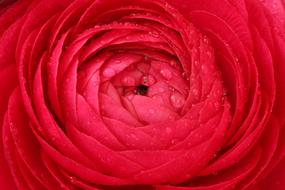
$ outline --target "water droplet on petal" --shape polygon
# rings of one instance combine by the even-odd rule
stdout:
[[[172,139],[171,142],[171,144],[174,144],[178,141],[176,139]]]
[[[212,53],[209,51],[206,52],[206,53],[208,57],[212,57]]]
[[[199,91],[195,88],[193,88],[192,91],[193,95],[196,96],[198,95]]]
[[[175,89],[173,87],[169,87],[169,90],[173,92],[175,92]]]
[[[66,189],[66,186],[62,183],[60,183],[60,188],[62,189]]]
[[[113,77],[116,73],[115,70],[110,68],[106,68],[103,72],[103,76],[106,77],[111,78],[109,77]]]
[[[152,31],[148,32],[149,35],[153,35],[151,36],[158,38],[156,37],[160,37],[159,36],[158,32],[154,31]]]
[[[129,22],[125,22],[123,23],[125,26],[129,26],[131,24]]]
[[[161,87],[160,88],[159,86],[158,91],[161,93],[165,92],[165,89]]]
[[[125,97],[127,97],[127,99],[132,100],[134,98],[134,94],[129,94]]]
[[[167,69],[162,69],[160,72],[160,73],[165,79],[170,80],[172,77],[173,76],[171,71]]]
[[[171,62],[170,60],[170,65],[173,66],[177,65],[177,62],[173,60]]]
[[[123,85],[128,86],[134,86],[135,84],[135,79],[132,77],[127,76],[123,78],[122,81]]]
[[[169,127],[166,128],[166,133],[168,133],[168,134],[172,132],[172,129]]]
[[[146,85],[148,82],[148,76],[143,76],[141,79],[141,83]]]
[[[71,176],[72,177],[69,177],[70,182],[73,184],[76,182],[76,178]]]
[[[275,9],[277,8],[277,4],[275,0],[272,5],[272,8]]]
[[[238,63],[239,62],[239,58],[237,57],[235,57],[235,61]]]
[[[132,139],[133,138],[134,140],[138,140],[140,139],[136,136],[138,135],[132,134],[130,135]]]
[[[150,86],[154,84],[155,82],[155,78],[151,75],[144,75],[141,79],[141,83],[145,85]]]
[[[155,37],[159,37],[159,33],[155,31],[151,34]]]
[[[149,86],[154,84],[155,82],[155,78],[151,75],[149,75],[148,78],[148,84]]]
[[[185,102],[185,99],[184,98],[181,94],[177,92],[177,93],[172,94],[170,98],[171,104],[174,106],[172,107],[179,108],[183,107],[183,106]]]
[[[121,60],[115,60],[116,65],[117,64],[120,64],[121,62]]]

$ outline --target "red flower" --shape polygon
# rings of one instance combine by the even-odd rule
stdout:
[[[285,100],[285,74],[284,1],[230,0],[177,0],[173,1],[151,0],[20,0],[15,2],[5,1],[0,8],[0,122],[2,129],[0,186],[6,190],[15,189],[121,189],[201,190],[252,189],[283,189],[285,184],[276,172],[285,166],[281,162],[285,152],[284,142]]]

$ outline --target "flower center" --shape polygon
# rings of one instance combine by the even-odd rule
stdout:
[[[182,117],[194,117],[192,113],[197,111],[205,107],[212,107],[216,105],[214,110],[218,111],[221,107],[222,103],[218,102],[223,93],[222,85],[216,83],[221,80],[215,66],[215,61],[214,52],[207,37],[199,33],[193,25],[189,24],[186,31],[181,31],[164,25],[169,19],[163,20],[163,26],[154,24],[150,28],[148,24],[141,26],[136,23],[128,22],[124,18],[119,23],[118,21],[105,26],[97,37],[89,41],[85,48],[89,52],[81,56],[88,58],[86,62],[82,67],[80,76],[87,79],[79,83],[90,85],[86,89],[90,94],[89,98],[95,101],[94,104],[103,116],[118,120],[131,126],[144,126],[150,124],[174,121]],[[95,73],[92,80],[87,77],[93,73]],[[98,97],[94,97],[94,92],[98,92]],[[210,118],[212,114],[206,114]],[[208,104],[203,107],[202,104]],[[200,113],[195,117],[199,117]]]
[[[142,85],[138,85],[140,86],[137,86],[136,90],[136,94],[139,95],[146,96],[148,91],[148,86]]]

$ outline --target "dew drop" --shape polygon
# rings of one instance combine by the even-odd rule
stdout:
[[[115,60],[116,65],[117,64],[120,64],[121,62],[121,60]]]
[[[169,87],[169,90],[173,92],[175,92],[175,89],[173,87]]]
[[[235,57],[235,61],[238,63],[239,62],[239,58],[237,57]]]
[[[171,62],[170,60],[170,65],[173,66],[177,65],[176,61],[172,60]]]
[[[148,78],[148,85],[153,85],[155,82],[155,78],[151,75],[149,75]]]
[[[130,94],[126,96],[128,100],[132,100],[134,98],[134,94]]]
[[[139,140],[137,136],[134,134],[129,135],[132,137],[130,138],[133,138],[135,140]]]
[[[174,144],[178,141],[176,139],[172,139],[171,142],[171,144]]]
[[[125,22],[123,23],[125,26],[129,26],[131,24],[129,22]]]
[[[122,81],[123,85],[128,86],[134,86],[135,84],[135,79],[132,77],[127,76],[123,78]]]
[[[193,95],[196,96],[200,93],[199,92],[196,88],[193,88],[192,91]]]
[[[72,177],[69,177],[70,182],[73,184],[76,182],[76,178],[71,176]]]
[[[161,87],[160,88],[159,86],[158,91],[161,93],[165,92],[165,89]]]
[[[177,92],[177,93],[172,94],[170,98],[171,104],[174,106],[172,107],[179,108],[183,107],[183,106],[185,102],[185,99],[184,98],[181,94]]]
[[[213,153],[213,159],[214,159],[218,156],[216,152],[214,155]]]
[[[275,9],[277,8],[277,4],[275,0],[272,4],[272,8]]]
[[[160,72],[160,73],[165,79],[170,80],[171,79],[173,75],[171,71],[168,69],[162,69]]]
[[[148,12],[147,11],[146,16],[151,16],[151,14],[152,13]]]
[[[148,31],[148,34],[153,36],[157,38],[158,36],[159,38],[159,36],[158,32],[154,31],[150,31],[149,33]]]
[[[60,183],[60,188],[62,189],[66,189],[66,186],[62,183]]]
[[[172,132],[172,129],[169,127],[166,128],[166,133],[168,133],[168,134]]]
[[[190,80],[188,74],[185,72],[183,72],[182,75],[183,78],[188,81]]]
[[[203,40],[207,45],[209,42],[206,36],[205,38],[204,36]]]
[[[145,85],[148,84],[148,79],[149,81],[148,76],[143,76],[141,79],[141,83]]]
[[[143,84],[149,86],[154,84],[155,82],[155,78],[151,75],[144,75],[141,79],[141,84]]]
[[[105,77],[109,77],[107,78],[112,77],[115,75],[115,70],[110,68],[106,68],[103,72],[103,76]]]
[[[159,37],[159,33],[155,31],[154,31],[152,35],[155,37]]]
[[[212,53],[209,51],[206,52],[206,53],[208,57],[212,57]]]

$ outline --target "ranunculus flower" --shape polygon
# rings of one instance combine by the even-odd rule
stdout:
[[[23,190],[91,189],[116,190],[143,189],[176,190],[258,190],[281,190],[285,187],[283,170],[285,163],[281,161],[285,153],[285,99],[285,17],[283,0],[142,0],[30,0],[2,1],[0,5],[0,122],[2,129],[0,152],[0,188],[6,190],[18,189]]]

